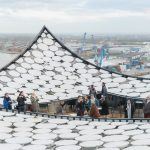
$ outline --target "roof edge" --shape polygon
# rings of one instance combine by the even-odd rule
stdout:
[[[68,47],[63,44],[59,39],[55,37],[53,33],[44,25],[45,29],[45,31],[46,29],[48,33],[51,34],[51,35],[54,39],[56,41],[62,46],[62,48],[66,49],[68,51],[74,56],[82,60],[84,63],[89,64],[95,67],[100,70],[101,69],[107,71],[112,74],[112,73],[120,75],[123,77],[128,78],[128,77],[135,78],[138,80],[150,80],[150,78],[146,78],[140,77],[129,75],[124,74],[113,71],[111,71],[107,69],[100,67],[90,62],[89,62],[83,58],[79,56],[68,48]]]
[[[91,65],[100,70],[101,69],[107,71],[111,74],[113,74],[111,73],[117,74],[123,77],[128,78],[128,77],[135,78],[138,80],[150,80],[150,78],[136,77],[137,76],[128,75],[112,71],[111,71],[107,69],[105,69],[94,64],[90,62],[89,62],[81,57],[77,55],[77,54],[72,51],[66,46],[57,38],[54,35],[48,28],[44,25],[40,31],[35,37],[33,41],[30,42],[25,50],[11,61],[12,62],[7,63],[5,66],[0,69],[0,72],[4,70],[6,70],[7,67],[14,63],[28,51],[37,40],[41,35],[44,31],[45,30],[52,36],[55,41],[59,43],[62,47],[63,48],[70,52],[73,56],[80,59],[85,63]]]
[[[14,63],[16,62],[14,61],[16,61],[26,53],[33,45],[37,40],[41,34],[42,34],[45,29],[47,29],[45,25],[44,25],[40,31],[30,43],[29,41],[29,43],[27,47],[28,48],[24,48],[26,49],[22,52],[16,57],[11,61],[4,66],[0,69],[0,72],[4,70],[9,66]]]

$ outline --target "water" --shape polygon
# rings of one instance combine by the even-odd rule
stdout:
[[[12,54],[4,53],[0,52],[0,68],[1,68],[13,60],[18,54]]]

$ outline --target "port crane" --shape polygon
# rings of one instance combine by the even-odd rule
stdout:
[[[78,53],[80,54],[85,50],[86,44],[86,37],[87,33],[85,32],[83,36],[82,44],[80,48],[79,49]]]
[[[108,58],[109,54],[107,48],[103,45],[102,47],[95,49],[95,56],[94,60],[97,65],[101,67],[104,60]]]
[[[96,41],[95,43],[94,35],[91,35],[92,43],[93,45],[92,50],[95,51],[97,50]]]
[[[108,55],[107,49],[105,45],[101,46],[103,47],[98,48],[96,45],[95,38],[94,40],[94,35],[91,35],[92,45],[91,50],[90,48],[90,52],[92,50],[93,51],[95,56],[94,59],[94,60],[96,64],[97,65],[101,67],[104,60]],[[82,45],[78,50],[78,53],[79,55],[86,50],[89,50],[87,49],[86,48],[86,42],[87,38],[86,40],[87,36],[87,33],[85,32],[83,36]]]

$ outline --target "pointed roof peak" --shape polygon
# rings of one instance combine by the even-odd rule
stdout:
[[[48,100],[55,100],[57,99],[62,100],[76,97],[82,94],[84,95],[89,94],[88,86],[93,84],[96,88],[97,91],[101,90],[101,86],[102,82],[105,82],[108,88],[108,92],[115,94],[119,94],[123,96],[127,95],[133,97],[140,97],[145,92],[150,92],[146,88],[149,82],[145,81],[140,81],[136,77],[128,78],[129,76],[113,72],[99,67],[85,60],[73,52],[68,48],[51,33],[45,25],[44,25],[39,33],[35,38],[23,52],[16,58],[11,62],[4,67],[3,68],[4,71],[1,70],[0,75],[0,89],[2,92],[15,93],[15,91],[19,91],[22,90],[30,94],[32,90],[35,90],[40,96],[41,101]],[[143,91],[139,91],[139,87],[143,87]]]

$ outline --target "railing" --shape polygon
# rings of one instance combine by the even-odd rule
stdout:
[[[72,120],[88,121],[92,121],[105,122],[127,122],[132,123],[137,122],[150,123],[150,118],[134,118],[130,119],[126,118],[94,118],[86,116],[82,117],[78,116],[74,116],[62,115],[50,115],[46,113],[34,112],[28,112],[30,111],[22,112],[19,113],[15,110],[11,110],[7,111],[1,108],[0,111],[13,112],[11,113],[22,114],[29,115],[37,117],[43,117],[52,118],[63,119],[67,119],[71,121]]]

